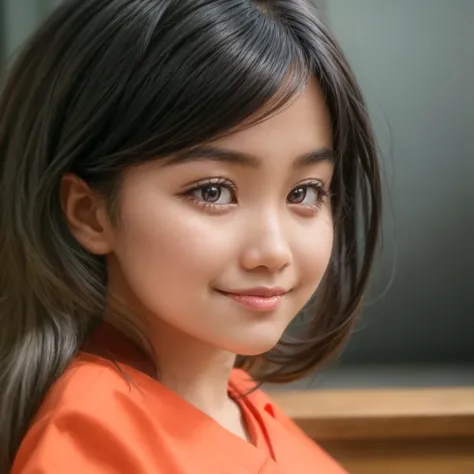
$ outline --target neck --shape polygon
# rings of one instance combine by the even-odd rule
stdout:
[[[228,392],[228,386],[230,374],[235,362],[235,354],[216,349],[192,338],[170,327],[164,328],[161,322],[159,328],[152,341],[156,354],[159,379],[162,384],[176,393],[189,403],[216,421],[222,426],[242,439],[250,441],[250,437],[241,410],[236,402],[231,399]]]
[[[235,354],[220,350],[210,346],[187,335],[174,328],[168,326],[164,323],[160,323],[159,328],[155,326],[152,341],[156,356],[156,363],[160,382],[178,394],[184,399],[210,416],[216,416],[229,405],[228,387],[229,377],[235,361]]]
[[[228,385],[230,374],[235,362],[235,355],[215,348],[184,334],[162,322],[154,323],[153,330],[145,331],[142,326],[140,334],[148,334],[148,343],[152,344],[155,358],[154,366],[158,368],[158,381],[177,394],[183,399],[241,438],[249,440],[249,436],[238,404],[230,398],[228,391]],[[108,322],[122,333],[126,335],[135,343],[134,347],[143,346],[144,342],[136,333],[130,333],[120,320],[108,319]],[[145,363],[143,367],[144,372],[153,377],[153,367]],[[126,343],[122,341],[118,343],[122,346]]]
[[[155,366],[158,370],[158,379],[165,386],[179,395],[185,400],[213,418],[219,418],[223,411],[229,410],[230,399],[228,395],[228,385],[230,374],[235,362],[235,354],[224,351],[192,337],[173,327],[155,316],[150,314],[124,284],[113,283],[112,278],[109,284],[115,288],[109,301],[111,315],[115,313],[119,314],[131,312],[131,316],[138,314],[146,315],[140,323],[135,320],[135,324],[140,324],[141,333],[146,335],[152,346]],[[130,332],[120,323],[120,319],[112,319],[109,315],[108,320],[130,337]],[[141,346],[140,341],[134,339]]]

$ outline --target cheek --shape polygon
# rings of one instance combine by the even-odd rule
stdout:
[[[302,233],[298,243],[295,247],[296,251],[295,259],[298,263],[300,275],[304,286],[308,287],[308,291],[314,292],[325,273],[331,257],[333,246],[334,234],[332,222],[330,219],[319,220],[312,228],[311,231]]]
[[[172,205],[160,203],[147,212],[143,206],[133,206],[133,212],[124,206],[122,215],[123,229],[117,240],[117,256],[125,278],[134,292],[143,301],[149,303],[153,300],[178,293],[182,297],[183,293],[189,294],[204,290],[212,279],[222,271],[222,267],[228,259],[229,243],[220,232],[216,232],[212,220],[193,217],[192,213],[185,215]],[[144,209],[136,213],[135,209]]]

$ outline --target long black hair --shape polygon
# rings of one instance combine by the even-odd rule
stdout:
[[[326,360],[345,340],[363,296],[376,248],[380,217],[381,195],[376,146],[361,92],[340,49],[309,3],[299,0],[65,0],[28,41],[12,67],[0,98],[0,399],[1,472],[6,472],[43,396],[76,355],[93,323],[105,312],[107,294],[104,261],[81,248],[69,232],[60,204],[59,192],[62,175],[73,172],[109,200],[112,214],[123,171],[134,165],[161,158],[227,133],[250,119],[261,120],[294,97],[314,76],[319,82],[332,118],[336,164],[331,193],[336,240],[329,268],[318,293],[310,320],[302,334],[281,341],[273,350],[257,358],[241,358],[237,364],[250,370],[258,381],[284,382],[300,377]]]

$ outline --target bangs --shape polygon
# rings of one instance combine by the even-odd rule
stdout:
[[[183,7],[175,6],[164,11],[158,22],[152,12],[142,13],[136,26],[135,46],[125,59],[130,65],[127,81],[112,79],[114,85],[121,84],[121,90],[112,91],[119,98],[104,125],[109,133],[98,131],[99,136],[108,136],[108,140],[90,150],[88,161],[101,158],[105,156],[119,158],[121,167],[135,164],[147,159],[155,159],[218,137],[240,127],[246,127],[269,116],[298,94],[306,85],[312,73],[299,46],[285,26],[264,13],[250,2],[198,2],[191,13],[189,2],[183,2]],[[114,56],[123,51],[124,37],[119,33],[109,44],[108,56]],[[92,77],[103,73],[98,62],[90,73]]]

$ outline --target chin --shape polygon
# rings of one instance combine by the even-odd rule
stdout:
[[[239,352],[234,353],[239,356],[248,357],[256,357],[266,353],[270,351],[277,344],[275,344],[271,346],[267,346],[265,349],[261,348],[253,350],[242,350]]]
[[[267,352],[274,348],[278,342],[281,336],[281,333],[278,337],[269,337],[261,338],[255,337],[256,338],[249,337],[244,340],[236,341],[229,341],[228,345],[225,349],[233,353],[237,354],[241,356],[257,356]]]
[[[290,319],[277,318],[270,318],[266,319],[262,318],[255,324],[251,324],[237,325],[232,332],[226,331],[225,337],[221,337],[218,346],[229,352],[243,356],[258,356],[271,350],[277,345],[291,321]]]

